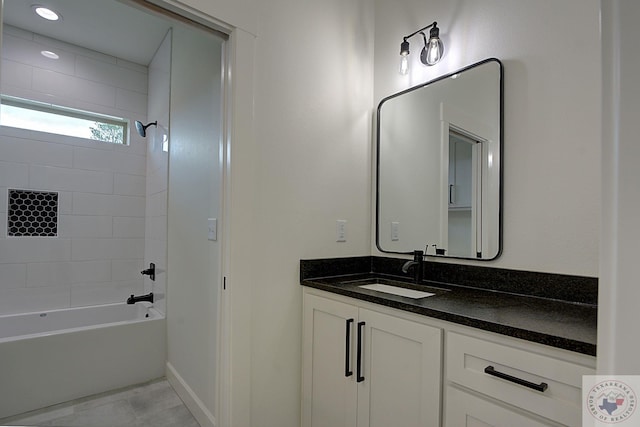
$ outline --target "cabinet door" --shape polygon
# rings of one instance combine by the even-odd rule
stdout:
[[[358,427],[438,427],[440,423],[441,355],[441,330],[425,325],[364,309],[360,309],[359,323],[364,322],[360,339],[362,350],[361,373],[364,378],[358,385]]]
[[[352,344],[357,321],[358,309],[354,306],[311,295],[305,293],[304,302],[302,418],[302,426],[307,427],[352,427],[356,426],[357,402],[357,389],[355,385],[355,357]]]
[[[548,424],[508,409],[495,403],[491,400],[485,400],[448,385],[447,390],[447,395],[445,421],[445,427],[547,427],[558,426],[558,424],[550,423]]]

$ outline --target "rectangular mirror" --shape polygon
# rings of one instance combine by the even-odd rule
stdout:
[[[411,253],[415,250],[424,250],[426,255],[459,258],[489,260],[497,258],[501,251],[502,126],[503,106],[503,68],[500,60],[488,59],[432,81],[385,98],[379,103],[377,115],[377,192],[376,241],[379,251],[394,253]]]

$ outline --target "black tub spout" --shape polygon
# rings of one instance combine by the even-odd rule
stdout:
[[[145,295],[135,296],[133,294],[127,299],[126,303],[129,304],[135,304],[136,302],[140,302],[145,301],[153,303],[154,301],[154,296],[152,292],[150,293]]]

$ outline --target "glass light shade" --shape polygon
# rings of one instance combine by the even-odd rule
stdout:
[[[442,42],[439,37],[433,37],[429,39],[428,44],[426,48],[426,53],[424,62],[428,65],[434,65],[439,62],[442,57],[444,49]]]

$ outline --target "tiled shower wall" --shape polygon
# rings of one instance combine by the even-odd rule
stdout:
[[[145,277],[145,293],[154,291],[154,306],[162,312],[166,313],[166,306],[167,226],[168,149],[170,92],[171,80],[171,31],[165,37],[149,65],[148,122],[158,121],[157,127],[149,127],[147,135],[147,176],[145,246],[145,266],[152,262],[156,265],[156,277],[155,282]]]
[[[129,294],[143,292],[143,279],[140,273],[144,263],[145,229],[146,141],[131,131],[130,146],[119,145],[0,126],[0,314],[116,302],[125,300]],[[147,98],[147,67],[11,27],[5,26],[3,36],[1,88],[3,94],[127,118],[131,120],[146,120]],[[7,188],[59,191],[59,224],[58,237],[7,237]],[[61,59],[50,60],[39,54],[44,49],[57,52]]]

